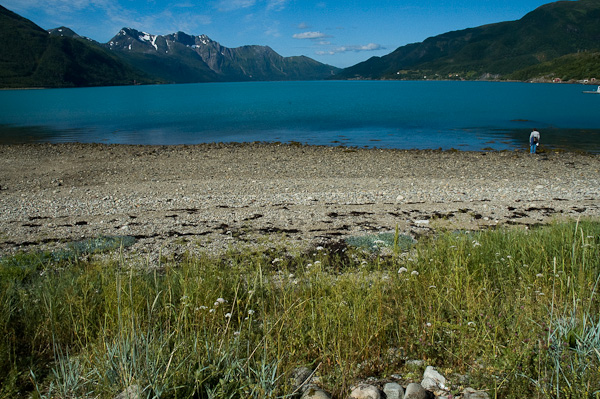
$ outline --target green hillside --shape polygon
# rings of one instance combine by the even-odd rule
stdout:
[[[560,1],[542,6],[517,21],[505,22],[446,33],[428,39],[423,42],[404,46],[383,57],[374,57],[364,62],[344,70],[337,76],[344,78],[387,79],[398,79],[431,78],[446,79],[450,77],[476,79],[484,76],[500,78],[505,78],[518,71],[567,55],[583,51],[596,52],[600,51],[600,0],[580,0],[578,1]]]
[[[592,53],[585,52],[581,53],[571,54],[557,58],[551,61],[535,65],[516,72],[509,75],[508,78],[514,80],[549,80],[558,79],[565,81],[579,80],[593,78],[600,79],[600,53],[596,52]]]
[[[136,83],[149,83],[154,81],[89,40],[80,38],[50,35],[44,30],[33,23],[0,6],[0,87],[7,88],[36,87],[70,87],[132,84]]]

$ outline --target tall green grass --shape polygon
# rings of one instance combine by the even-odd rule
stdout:
[[[402,374],[407,380],[421,377],[405,361],[419,358],[441,370],[453,384],[455,394],[467,385],[489,390],[493,398],[597,398],[600,394],[600,329],[598,283],[600,267],[600,222],[592,221],[558,224],[531,230],[502,229],[477,233],[449,232],[423,239],[406,252],[394,251],[387,255],[342,244],[291,256],[284,248],[253,252],[232,252],[220,257],[200,256],[167,262],[159,269],[148,270],[143,263],[73,258],[32,265],[25,255],[0,264],[0,392],[3,397],[82,398],[112,398],[128,388],[146,398],[272,398],[289,396],[294,390],[288,375],[298,366],[317,368],[324,388],[338,397],[347,397],[348,387],[361,378]]]

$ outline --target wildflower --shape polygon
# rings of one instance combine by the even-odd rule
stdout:
[[[306,265],[307,270],[308,269],[312,267],[313,265],[314,264],[310,263]]]
[[[234,337],[235,335],[236,337],[240,335],[240,331],[235,331],[234,333]]]
[[[250,309],[248,311],[248,315],[252,315],[256,312],[254,310]]]
[[[321,261],[316,261],[315,260],[314,265],[317,266],[321,265]]]
[[[278,263],[282,261],[280,258],[275,258],[274,260],[273,258],[272,264],[274,264]]]
[[[536,275],[537,278],[542,278],[543,276],[543,274],[541,273],[539,273],[537,274]]]
[[[220,304],[226,303],[226,300],[223,298],[218,298],[216,302]]]
[[[412,271],[411,274],[413,276],[418,276],[419,274],[419,272],[415,270],[416,271]]]
[[[215,309],[211,309],[210,308],[209,313],[215,313],[216,310]]]
[[[208,307],[203,305],[195,309],[198,310],[204,310],[208,309]]]
[[[476,325],[476,323],[472,321],[470,322],[469,323],[468,321],[467,326],[475,327]]]
[[[398,274],[401,274],[408,271],[407,268],[403,267],[402,267],[398,270]]]
[[[477,240],[473,240],[472,243],[473,247],[477,247],[482,245],[477,241]]]
[[[316,250],[319,251],[323,251],[324,249],[324,247],[320,246],[316,247]]]
[[[231,313],[227,313],[226,315],[225,313],[225,318],[231,318],[232,316],[232,314]]]
[[[431,327],[433,325],[429,322],[427,322],[426,325],[427,327]]]

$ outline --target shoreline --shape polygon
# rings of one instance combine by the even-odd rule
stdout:
[[[550,152],[534,155],[517,151],[489,151],[372,149],[273,143],[220,143],[185,145],[141,145],[69,143],[57,144],[0,144],[0,256],[18,251],[60,247],[67,242],[105,235],[129,235],[138,239],[127,253],[155,257],[199,252],[221,253],[237,245],[254,247],[287,245],[304,248],[353,236],[395,231],[416,237],[443,229],[474,230],[504,226],[530,227],[557,219],[600,216],[600,156],[592,153]]]

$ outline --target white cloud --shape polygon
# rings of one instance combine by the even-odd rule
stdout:
[[[256,4],[256,0],[220,0],[216,3],[216,7],[220,11],[226,12],[231,11],[248,8],[253,6]]]
[[[296,27],[301,30],[309,29],[310,27],[309,25],[304,22],[301,23]]]
[[[300,39],[319,39],[329,37],[329,36],[321,32],[315,31],[308,31],[310,32],[305,32],[293,35],[293,38]]]
[[[267,4],[267,8],[268,10],[281,11],[284,9],[288,1],[289,0],[268,0]]]
[[[378,44],[370,43],[366,45],[361,45],[343,46],[328,50],[320,51],[315,52],[319,55],[332,55],[341,53],[352,52],[375,51],[379,50],[383,50],[386,48]]]
[[[279,31],[279,24],[276,20],[269,28],[268,26],[264,32],[264,34],[267,36],[276,37],[280,37],[281,35],[281,33]]]

